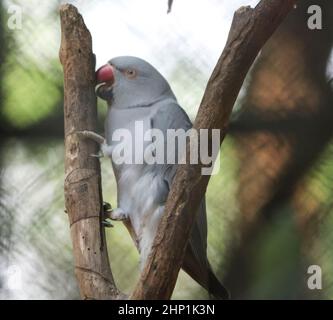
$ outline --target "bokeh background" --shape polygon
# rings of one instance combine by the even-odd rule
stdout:
[[[210,180],[207,196],[209,237],[208,254],[213,268],[229,289],[234,299],[333,299],[333,104],[332,93],[333,61],[331,53],[333,40],[333,2],[329,0],[301,1],[263,49],[245,82],[236,104],[227,137],[223,144],[220,173]],[[59,6],[61,1],[3,0],[0,6],[0,299],[78,299],[79,295],[73,272],[73,261],[67,216],[64,212],[63,186],[64,172],[62,69],[58,57],[60,41]],[[167,0],[79,0],[70,2],[78,7],[91,33],[98,67],[115,55],[138,55],[153,64],[165,75],[184,109],[194,119],[208,79],[225,44],[233,13],[241,5],[256,5],[256,0],[208,0],[202,1],[174,0],[172,12],[167,15]],[[117,285],[125,292],[130,292],[138,278],[138,254],[126,230],[121,223],[115,223],[115,227],[107,231],[110,258]],[[207,293],[181,271],[173,299],[209,299]],[[102,159],[102,171],[104,200],[116,205],[116,189],[109,160]],[[310,30],[307,26],[307,8],[314,3],[320,5],[323,11],[323,30]],[[309,265],[319,265],[322,270],[322,290],[310,290],[307,285]],[[13,4],[22,10],[22,28],[13,30],[7,26]],[[107,107],[99,100],[100,133]]]

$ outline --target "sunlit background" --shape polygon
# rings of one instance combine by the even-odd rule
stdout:
[[[223,144],[220,173],[211,179],[207,193],[209,239],[208,250],[209,259],[219,278],[225,282],[233,298],[258,299],[333,298],[333,236],[333,201],[332,94],[330,85],[333,69],[329,59],[333,40],[333,5],[330,1],[318,0],[324,11],[324,27],[322,31],[311,31],[306,27],[307,7],[313,2],[304,0],[293,12],[265,48],[247,79],[239,97],[228,136]],[[64,211],[63,186],[64,173],[62,69],[58,57],[60,43],[59,0],[3,1],[0,6],[0,86],[0,299],[78,299],[79,295],[74,275],[68,218]],[[135,55],[149,61],[167,78],[181,105],[193,121],[209,77],[225,44],[234,11],[242,5],[255,5],[260,1],[240,0],[207,0],[203,1],[175,0],[171,12],[167,15],[167,0],[83,0],[69,2],[78,7],[92,36],[98,67],[114,56]],[[121,223],[115,223],[115,227],[107,231],[110,259],[117,284],[122,291],[129,293],[138,279],[138,255],[130,237]],[[208,293],[181,271],[173,299],[209,299]],[[116,188],[109,160],[102,159],[102,170],[104,199],[116,206]],[[307,286],[307,267],[314,264],[323,268],[322,290],[310,290]],[[14,4],[22,9],[22,29],[8,29],[9,10]],[[100,133],[106,108],[103,102],[99,100]]]

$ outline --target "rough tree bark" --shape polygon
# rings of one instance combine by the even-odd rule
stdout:
[[[85,299],[115,299],[123,297],[115,286],[108,258],[104,229],[101,224],[102,202],[100,166],[98,159],[88,156],[98,152],[98,146],[93,141],[78,139],[75,132],[85,130],[96,130],[97,117],[96,96],[94,91],[95,83],[95,60],[92,50],[92,41],[91,36],[76,8],[71,5],[63,5],[60,9],[62,35],[60,53],[60,58],[64,71],[64,106],[65,128],[65,205],[69,217],[75,264],[75,271],[79,286],[81,297]]]
[[[213,129],[221,129],[221,142],[225,134],[231,111],[245,77],[258,52],[280,24],[296,2],[292,0],[262,0],[255,8],[243,7],[236,12],[234,17],[226,46],[218,62],[208,83],[193,127],[198,130],[202,128]],[[195,218],[194,214],[205,192],[210,177],[201,175],[202,164],[190,165],[187,161],[186,165],[179,166],[170,191],[162,220],[159,226],[152,250],[142,274],[140,280],[131,297],[133,299],[169,299],[173,291],[181,265],[190,232]],[[186,160],[189,159],[189,149],[187,145],[187,153]]]

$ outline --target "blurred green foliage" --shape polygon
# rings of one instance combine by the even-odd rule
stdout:
[[[39,121],[41,121],[47,117],[58,108],[60,107],[62,97],[62,93],[59,78],[59,64],[53,63],[56,67],[49,70],[41,70],[39,66],[35,65],[33,62],[23,58],[23,62],[17,63],[17,56],[10,57],[5,67],[7,71],[5,74],[4,90],[5,98],[3,108],[3,115],[6,121],[16,128],[27,128]]]
[[[3,85],[3,98],[1,108],[1,121],[14,128],[23,129],[27,129],[31,126],[45,119],[56,112],[58,113],[62,104],[62,71],[58,60],[59,34],[59,29],[57,11],[58,1],[43,2],[33,1],[28,2],[20,0],[15,1],[5,1],[3,11],[5,27],[1,30],[5,35],[5,46],[6,50],[4,60],[2,64],[3,76],[2,87]],[[12,30],[7,27],[6,22],[10,18],[10,13],[6,10],[14,5],[21,9],[22,17],[22,29],[16,29]],[[28,14],[33,11],[35,14]]]

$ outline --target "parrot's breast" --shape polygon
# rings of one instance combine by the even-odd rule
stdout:
[[[138,240],[141,260],[145,261],[149,252],[156,233],[157,227],[164,210],[164,201],[168,192],[162,175],[156,174],[156,170],[144,165],[124,165],[119,175],[119,179],[117,183],[118,187],[118,206],[126,212],[128,213],[132,225]]]

